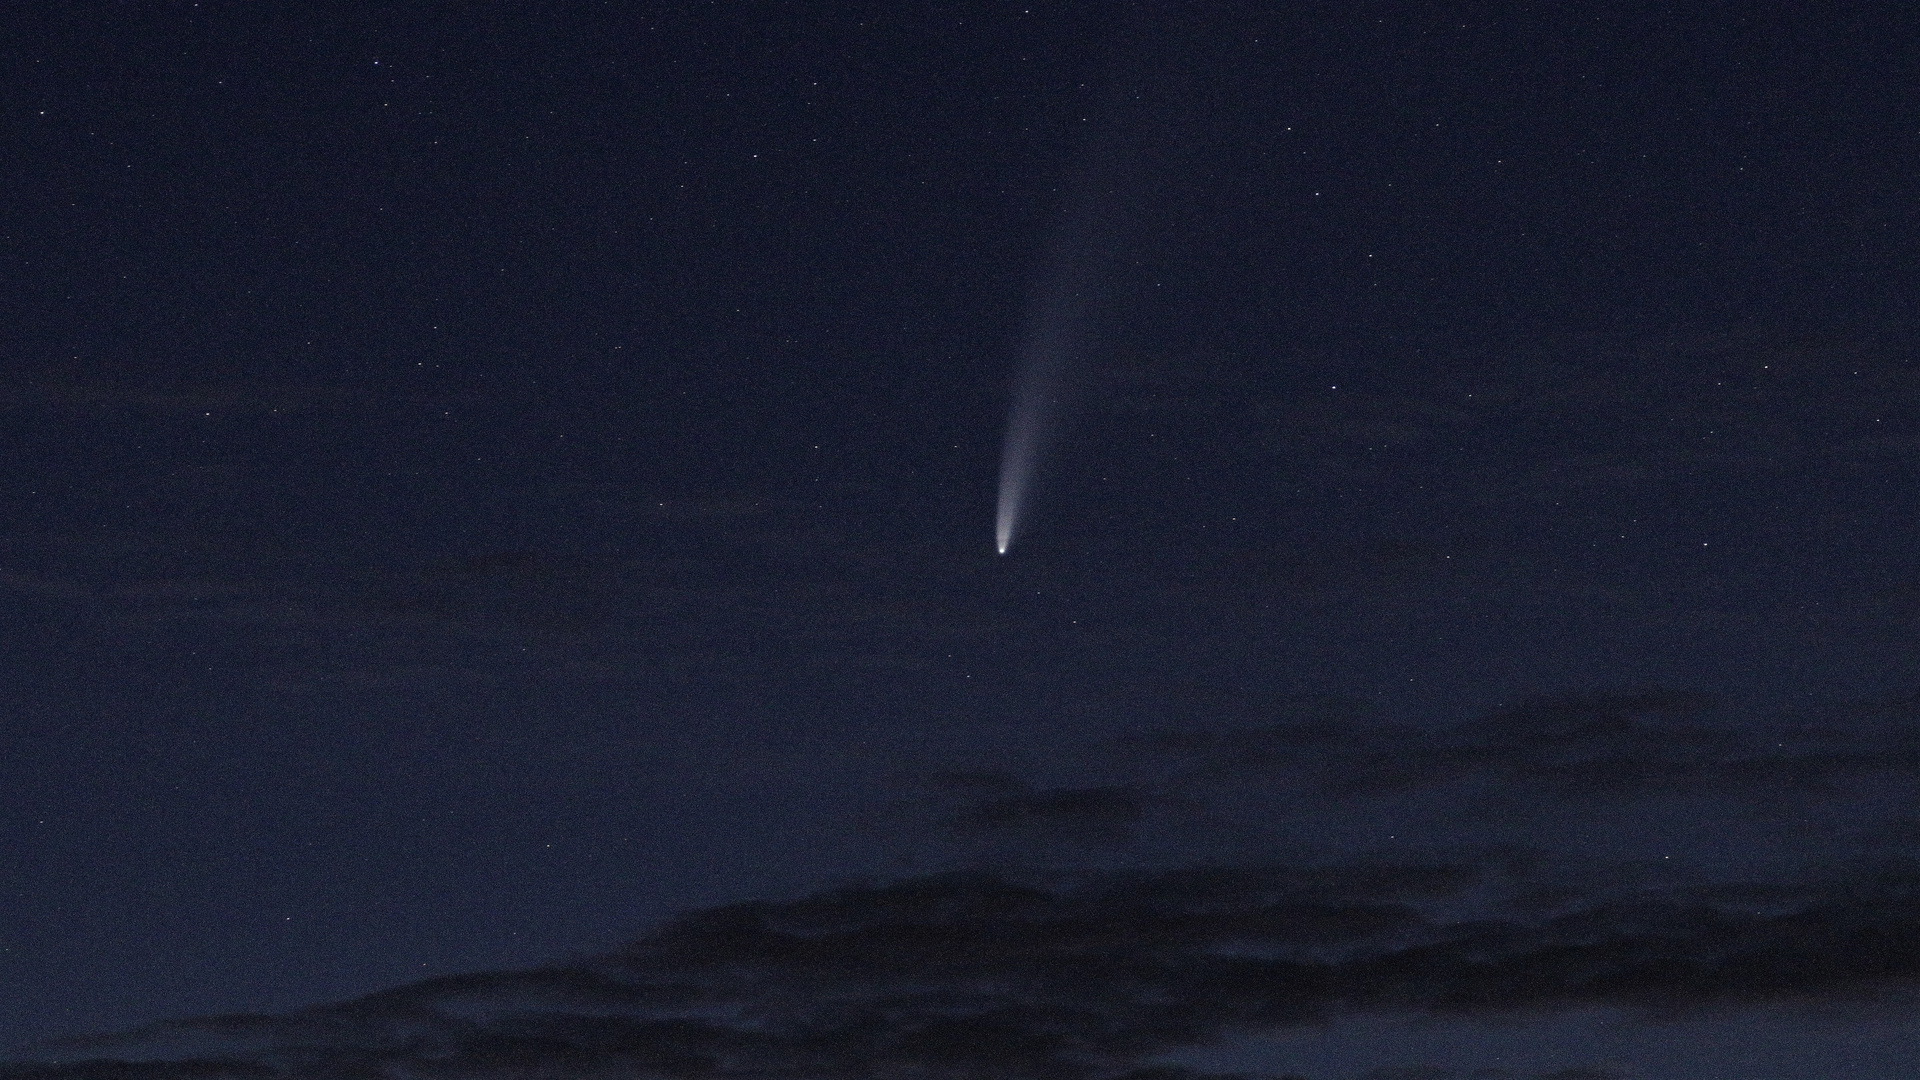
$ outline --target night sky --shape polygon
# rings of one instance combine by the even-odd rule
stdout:
[[[5,1080],[584,1077],[731,1080],[1752,1080],[1909,1077],[1920,1050],[1920,218],[1920,14],[1874,4],[644,3],[127,3],[8,5],[0,40],[0,1043]],[[1010,416],[1034,453],[1011,551],[995,554],[996,504]]]

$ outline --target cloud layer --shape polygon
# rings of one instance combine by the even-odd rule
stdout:
[[[1249,1035],[1295,1032],[1365,1016],[1480,1020],[1610,1010],[1647,1017],[1920,994],[1920,859],[1912,823],[1920,759],[1905,700],[1765,720],[1725,717],[1708,697],[1677,691],[1561,695],[1524,700],[1462,725],[1426,729],[1387,725],[1324,704],[1265,725],[1151,732],[1088,751],[1083,774],[1065,784],[987,771],[942,773],[896,816],[902,838],[923,846],[942,834],[963,870],[693,912],[620,950],[547,967],[446,977],[291,1013],[192,1019],[44,1048],[0,1078],[646,1076],[1077,1080],[1192,1080],[1164,1070],[1181,1053]],[[1399,832],[1381,844],[1306,839],[1372,813]],[[1252,836],[1258,814],[1280,815],[1251,858],[1232,859],[1210,832]],[[1849,819],[1845,830],[1805,819],[1819,813]],[[1743,848],[1740,858],[1709,858],[1714,846]]]
[[[1018,1077],[1039,1080],[1118,1080],[1155,1065],[1156,1057],[1240,1031],[1282,1030],[1364,1012],[1462,1017],[1599,1006],[1658,1011],[1867,996],[1913,986],[1920,969],[1920,872],[1888,870],[1825,880],[1736,887],[1618,888],[1556,893],[1512,858],[1457,863],[1220,867],[1100,875],[1055,888],[988,875],[938,875],[779,903],[742,903],[695,913],[618,952],[553,967],[442,978],[299,1013],[192,1020],[54,1049],[67,1063],[12,1067],[7,1080],[95,1077],[598,1076]]]

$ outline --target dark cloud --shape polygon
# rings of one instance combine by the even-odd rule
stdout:
[[[1270,357],[1195,356],[1184,361],[1134,360],[1111,373],[1104,387],[1113,437],[1124,439],[1135,429],[1155,435],[1139,452],[1189,459],[1200,442],[1234,431],[1236,444],[1261,448],[1263,470],[1278,468],[1291,481],[1317,488],[1387,485],[1409,504],[1489,511],[1539,512],[1577,498],[1591,507],[1630,497],[1638,506],[1699,491],[1714,478],[1793,489],[1813,477],[1854,476],[1896,467],[1919,419],[1912,407],[1920,370],[1903,349],[1882,343],[1750,329],[1716,334],[1605,342],[1519,340],[1470,372],[1457,365],[1396,365],[1389,380],[1356,374],[1274,392]]]
[[[23,1080],[167,1080],[256,1080],[284,1075],[282,1071],[271,1066],[243,1061],[203,1060],[135,1062],[111,1060],[100,1060],[53,1067],[28,1066],[9,1069],[3,1074]]]
[[[631,571],[608,560],[556,559],[534,551],[521,549],[489,552],[449,559],[403,572],[388,572],[368,589],[364,604],[375,615],[476,628],[505,626],[582,631],[598,627],[610,617],[616,600],[629,599],[636,588]]]
[[[1145,813],[1148,797],[1137,787],[1121,785],[1036,789],[1011,778],[990,774],[971,774],[946,777],[949,787],[984,787],[989,792],[956,815],[952,824],[960,836],[988,836],[1011,833],[1052,834],[1092,841],[1116,842],[1128,838]]]
[[[965,827],[986,830],[1023,826],[1031,823],[1108,824],[1126,825],[1138,820],[1143,809],[1137,793],[1123,787],[1092,787],[1026,793],[982,802],[967,813],[960,822]]]
[[[1358,1080],[1626,1080],[1626,1074],[1607,1068],[1556,1068],[1550,1072],[1520,1072],[1511,1068],[1443,1068],[1436,1065],[1410,1065],[1398,1068],[1372,1068],[1360,1074]]]
[[[295,1013],[186,1021],[46,1049],[69,1061],[0,1070],[10,1080],[104,1077],[589,1076],[1029,1077],[1062,1080],[1162,1077],[1153,1059],[1236,1032],[1282,1030],[1360,1013],[1487,1017],[1597,1006],[1663,1012],[1786,1001],[1843,1000],[1914,986],[1920,972],[1920,873],[1891,871],[1738,889],[1611,887],[1551,898],[1510,859],[1444,864],[1219,867],[1097,875],[1052,887],[985,874],[940,875],[822,894],[796,901],[735,904],[694,913],[617,952],[548,968],[438,979]]]
[[[76,378],[74,372],[54,369],[41,371],[17,370],[0,379],[0,411],[33,410],[75,415],[128,413],[188,422],[239,417],[287,416],[337,409],[355,404],[355,395],[337,388],[314,385],[303,386],[249,383],[136,380],[100,373]]]
[[[1452,860],[1497,850],[1505,860],[1549,866],[1576,892],[1589,887],[1588,875],[1623,874],[1647,883],[1736,883],[1920,856],[1912,806],[1920,796],[1920,747],[1912,700],[1896,699],[1764,716],[1693,691],[1650,689],[1529,696],[1455,725],[1417,725],[1394,721],[1358,702],[1335,699],[1288,702],[1226,692],[1203,700],[1203,710],[1217,716],[1273,716],[1268,722],[1165,725],[1088,743],[1070,760],[1034,760],[1026,769],[947,772],[902,782],[860,817],[859,834],[901,851],[905,867],[1017,869],[1022,873],[1086,873],[1123,866],[1240,865],[1350,857],[1363,851],[1384,862]]]
[[[1168,783],[1201,787],[1244,783],[1251,774],[1286,774],[1292,787],[1304,784],[1328,796],[1361,796],[1474,783],[1519,795],[1569,801],[1635,797],[1662,791],[1725,796],[1748,802],[1773,802],[1797,793],[1827,794],[1865,781],[1904,784],[1920,781],[1920,740],[1911,725],[1917,703],[1897,698],[1819,715],[1728,716],[1710,695],[1686,691],[1572,693],[1531,697],[1456,726],[1416,728],[1329,714],[1305,714],[1266,726],[1143,734],[1129,741],[1144,758],[1183,762],[1187,770]]]
[[[219,420],[333,413],[352,407],[365,408],[369,394],[312,380],[290,381],[263,375],[264,364],[256,349],[234,349],[247,359],[237,362],[203,340],[192,343],[166,334],[133,335],[102,333],[8,335],[0,347],[0,412],[55,414],[69,420],[91,417],[141,417],[196,426],[209,419]]]

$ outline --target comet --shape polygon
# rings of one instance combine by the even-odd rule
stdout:
[[[1028,361],[1017,384],[1004,441],[1000,470],[995,541],[998,554],[1007,554],[1016,536],[1022,510],[1050,430],[1055,405],[1058,362],[1043,356]]]
[[[1089,349],[1102,304],[1114,248],[1114,193],[1108,185],[1084,182],[1035,286],[1005,434],[1000,467],[995,534],[997,553],[1006,555],[1015,541],[1047,451],[1061,426],[1065,400],[1074,381],[1069,374]]]
[[[1163,101],[1176,94],[1178,67],[1150,61],[1166,43],[1161,5],[1148,3],[1126,13],[1117,36],[1114,69],[1118,74],[1105,107],[1091,109],[1080,170],[1065,186],[1060,224],[1035,277],[1002,450],[995,527],[995,550],[1004,557],[1017,541],[1048,451],[1063,426],[1070,392],[1085,379],[1077,377],[1096,341],[1098,328],[1110,320],[1116,270],[1131,212],[1147,188],[1142,149],[1165,129],[1158,117]]]

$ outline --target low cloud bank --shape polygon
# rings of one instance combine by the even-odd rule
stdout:
[[[1238,1032],[1284,1030],[1365,1012],[1470,1017],[1603,1006],[1661,1012],[1791,1001],[1846,1000],[1909,988],[1920,976],[1920,871],[1883,870],[1795,883],[1567,890],[1533,875],[1523,860],[1491,856],[1463,863],[1226,867],[1107,874],[1053,888],[986,874],[937,875],[789,901],[737,904],[694,913],[615,953],[552,967],[435,979],[346,1002],[277,1015],[215,1017],[45,1048],[41,1063],[0,1068],[5,1079],[536,1076],[1024,1078],[1035,1080],[1150,1080],[1158,1057]]]

